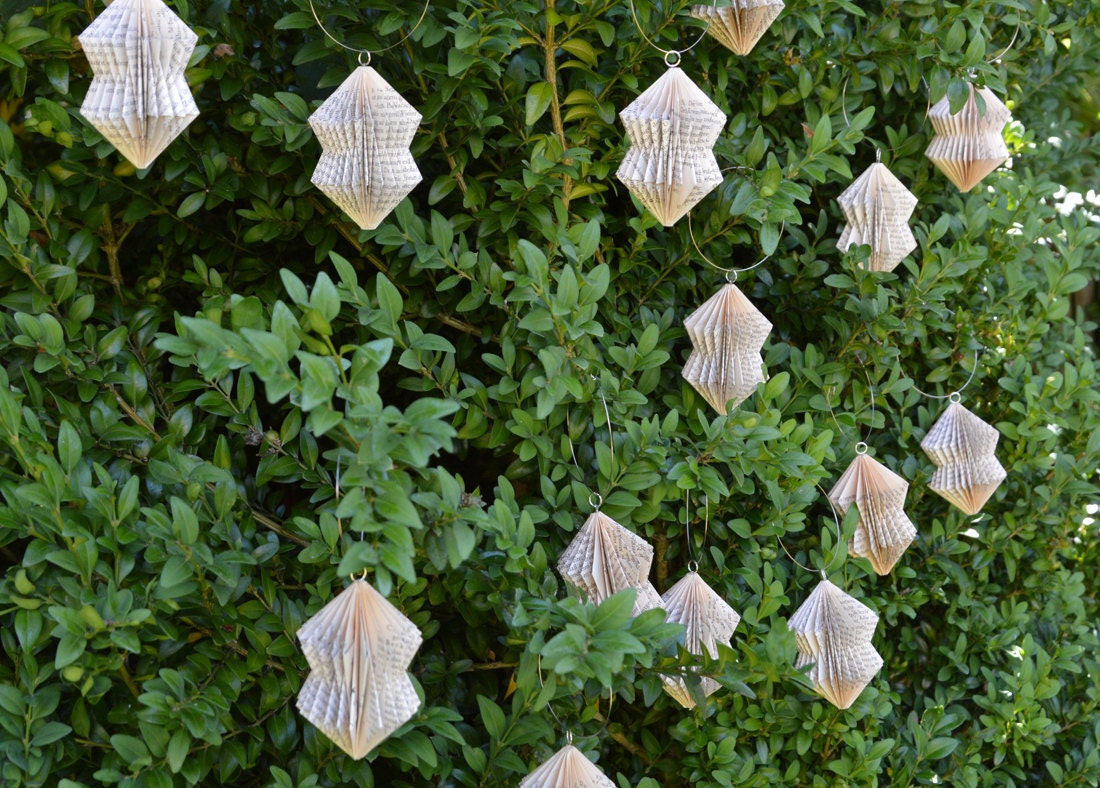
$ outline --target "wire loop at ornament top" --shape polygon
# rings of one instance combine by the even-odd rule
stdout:
[[[981,348],[974,350],[974,360],[971,372],[967,380],[962,387],[945,395],[936,395],[927,393],[921,390],[914,385],[913,388],[917,393],[927,398],[934,399],[946,399],[952,402],[961,402],[961,392],[965,390],[971,383],[975,376],[980,358]]]
[[[767,255],[752,265],[745,268],[728,268],[717,265],[702,251],[694,235],[690,211],[688,217],[688,225],[689,237],[695,250],[704,261],[713,268],[724,273],[727,284],[733,284],[737,282],[739,274],[748,272],[761,265],[772,257],[775,252]],[[785,229],[785,220],[781,225],[776,245],[777,250]]]
[[[922,121],[915,134],[920,134],[924,128],[927,122],[929,112],[931,108],[931,91],[926,79],[923,75],[920,80],[926,87],[927,96],[926,111],[923,116]],[[846,76],[842,85],[841,104],[842,116],[845,122],[846,128],[851,129],[851,123],[846,111],[846,88],[851,76]],[[876,145],[876,162],[881,164],[882,148]],[[899,145],[889,149],[887,152],[893,154],[900,146],[900,142]]]
[[[630,0],[629,4],[632,18],[638,32],[647,43],[655,49],[663,54],[665,58],[665,63],[669,68],[679,66],[682,60],[682,55],[688,53],[704,39],[709,29],[709,22],[700,35],[687,47],[683,49],[665,49],[657,45],[645,32],[638,18],[634,0]],[[713,0],[713,7],[717,8],[717,0]],[[668,59],[673,56],[672,62]]]
[[[689,573],[694,573],[698,571],[699,566],[699,562],[695,553],[693,542],[691,535],[690,500],[690,493],[685,490],[685,526],[689,560],[687,566]],[[705,509],[703,544],[705,547],[709,526],[709,496],[704,495]]]
[[[788,557],[795,565],[804,570],[811,572],[820,572],[822,580],[827,579],[827,571],[831,565],[835,562],[839,551],[835,552],[833,558],[821,570],[816,570],[801,563],[792,555],[786,547],[781,537],[777,533],[776,537],[780,546]],[[842,531],[839,516],[834,505],[819,485],[815,485],[829,503],[833,515],[837,530],[837,542],[838,548],[841,543]]]
[[[313,17],[317,25],[327,38],[345,50],[358,54],[357,60],[360,66],[366,66],[370,65],[373,50],[365,49],[358,49],[345,44],[334,36],[323,24],[312,0],[307,0]],[[426,0],[418,18],[412,28],[404,36],[394,43],[386,47],[373,51],[379,54],[390,50],[402,44],[412,36],[422,23],[430,6],[430,0]],[[364,63],[364,54],[366,58]]]

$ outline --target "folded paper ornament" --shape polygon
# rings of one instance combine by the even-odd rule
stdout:
[[[908,222],[919,200],[883,164],[876,162],[861,174],[837,199],[848,223],[843,230],[837,245],[843,253],[853,245],[867,244],[871,246],[871,254],[867,261],[868,270],[890,272],[918,246]]]
[[[693,17],[706,21],[708,25],[707,32],[722,44],[738,55],[746,55],[750,52],[784,8],[783,0],[730,0],[730,4],[722,6],[710,5],[693,5],[690,12]]]
[[[199,37],[161,0],[115,0],[78,37],[94,75],[80,112],[118,151],[139,169],[147,167],[200,113],[185,79],[185,69]]]
[[[929,110],[928,116],[936,133],[925,152],[926,156],[963,192],[969,191],[1008,158],[1008,150],[1003,138],[1003,129],[1011,119],[1011,112],[989,88],[976,89],[971,85],[968,100],[957,114],[951,115],[948,98],[943,98]],[[985,114],[982,114],[975,99],[976,94],[985,102]]]
[[[916,536],[916,529],[905,513],[904,506],[908,485],[906,481],[867,454],[858,454],[829,493],[828,498],[843,516],[854,503],[859,514],[859,520],[849,546],[850,554],[869,559],[875,572],[881,575],[888,574]]]
[[[722,176],[712,149],[726,121],[725,115],[679,67],[674,66],[619,114],[631,144],[616,174],[619,179],[664,226],[671,226],[720,183]]]
[[[519,788],[615,788],[615,784],[577,748],[569,744],[561,749],[519,783]]]
[[[694,348],[682,371],[682,375],[716,411],[725,415],[730,401],[736,406],[748,398],[765,378],[761,350],[773,326],[733,283],[728,283],[686,319],[684,325]]]
[[[590,601],[599,604],[614,594],[627,588],[637,589],[633,612],[633,616],[662,605],[661,598],[648,579],[654,548],[642,538],[596,510],[588,519],[560,557],[557,566],[559,573],[569,582],[584,591]]]
[[[938,466],[929,483],[931,489],[969,515],[977,514],[1006,477],[1006,471],[994,455],[999,438],[998,431],[956,401],[952,401],[946,410],[933,426],[921,443],[922,448],[933,462]]]
[[[849,708],[864,688],[883,666],[883,660],[871,643],[878,621],[878,614],[827,580],[822,580],[789,621],[788,626],[795,635],[798,653],[796,668],[814,665],[807,674],[818,692],[841,710]]]
[[[684,646],[687,651],[701,656],[703,648],[712,659],[718,656],[717,644],[722,643],[731,647],[731,639],[740,621],[740,615],[717,594],[695,571],[691,571],[662,596],[668,622],[682,624],[685,628]],[[678,677],[664,677],[665,690],[685,708],[694,708],[696,704],[683,679]],[[720,685],[713,678],[701,677],[702,694],[709,696],[719,689]]]
[[[374,229],[403,200],[422,178],[409,148],[422,116],[370,66],[359,66],[309,118],[309,123],[323,149],[311,181],[335,203],[362,229]]]
[[[298,694],[297,707],[302,715],[354,759],[360,759],[412,717],[420,706],[420,701],[406,670],[422,641],[420,630],[365,580],[358,579],[299,628],[298,636],[311,671]]]

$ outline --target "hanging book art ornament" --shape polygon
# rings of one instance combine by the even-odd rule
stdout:
[[[361,577],[303,624],[298,631],[298,637],[311,670],[298,695],[297,706],[302,715],[355,760],[361,759],[414,715],[420,705],[419,697],[407,673],[408,666],[422,642],[421,630]]]
[[[730,647],[732,637],[740,621],[741,616],[709,586],[693,568],[686,575],[662,596],[663,605],[667,612],[667,622],[682,624],[685,628],[684,646],[687,651],[701,656],[703,648],[712,659],[718,657],[717,644],[722,643]],[[665,690],[684,707],[691,710],[696,704],[683,678],[665,676],[664,680]],[[720,688],[718,682],[708,677],[701,677],[702,694],[709,697]]]
[[[139,170],[149,167],[155,159],[200,113],[185,79],[185,70],[199,37],[162,0],[114,0],[78,37],[94,76],[80,110],[81,115]]]
[[[712,149],[726,121],[726,116],[678,66],[679,54],[673,51],[669,69],[648,89],[619,114],[631,144],[616,174],[619,179],[664,226],[671,226],[723,181]]]
[[[989,88],[976,89],[971,85],[969,98],[958,113],[951,114],[948,98],[944,97],[929,110],[928,116],[936,133],[925,152],[926,156],[963,192],[969,191],[1008,158],[1009,153],[1003,138],[1003,129],[1011,119],[1011,112]],[[984,114],[977,104],[976,95],[984,102]]]
[[[824,578],[790,619],[788,625],[795,636],[798,653],[796,669],[813,664],[808,675],[816,690],[839,709],[848,709],[884,664],[871,642],[878,622],[878,614]]]
[[[635,588],[637,592],[632,615],[662,606],[661,598],[648,579],[654,550],[648,542],[597,510],[590,515],[580,530],[560,557],[557,566],[559,573],[570,583],[585,592],[589,601],[599,604],[614,594],[627,588]]]
[[[708,23],[707,32],[723,45],[738,55],[748,55],[784,8],[783,0],[729,0],[729,5],[694,5],[691,9],[691,15]]]
[[[855,180],[837,199],[847,221],[837,245],[840,252],[845,252],[853,245],[870,244],[871,252],[866,264],[867,270],[885,272],[891,271],[918,246],[908,222],[919,201],[886,166],[876,161]]]
[[[357,68],[309,118],[309,123],[323,149],[311,181],[364,230],[374,229],[406,197],[422,178],[409,148],[422,116],[370,66],[362,65]]]
[[[571,744],[567,744],[519,783],[519,788],[615,788],[615,784],[578,749]]]
[[[903,510],[909,483],[866,454],[866,444],[860,442],[857,446],[857,455],[829,493],[828,498],[843,516],[854,503],[860,517],[848,549],[852,555],[869,559],[875,572],[880,575],[888,574],[916,536],[916,529]]]
[[[969,515],[977,514],[1007,475],[1005,470],[994,454],[999,438],[998,430],[961,405],[954,393],[950,404],[922,441],[921,447],[937,467],[929,483],[929,488]]]
[[[733,283],[727,283],[685,320],[684,325],[694,347],[681,374],[718,413],[726,416],[728,402],[737,406],[751,395],[765,378],[761,350],[773,326]]]

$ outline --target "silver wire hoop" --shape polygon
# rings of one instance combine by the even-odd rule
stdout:
[[[913,135],[919,135],[923,130],[927,123],[928,117],[931,107],[931,92],[929,84],[922,74],[921,81],[925,86],[927,94],[926,111],[923,116],[921,124]],[[845,77],[842,87],[841,100],[841,105],[842,115],[847,129],[851,129],[851,123],[846,111],[846,88],[850,79],[850,75]],[[875,144],[876,158],[876,163],[881,163],[882,153],[882,148]],[[887,149],[888,153],[893,154],[902,145],[900,144],[892,148]]]
[[[974,360],[971,372],[968,378],[962,387],[945,395],[936,395],[927,393],[919,389],[914,383],[913,389],[919,394],[930,399],[946,399],[952,402],[961,402],[961,393],[970,385],[974,378],[977,370],[982,348],[974,349]]]
[[[786,547],[781,537],[777,533],[776,537],[779,544],[789,559],[797,566],[805,571],[814,572],[819,571],[823,580],[827,579],[827,571],[836,560],[839,550],[835,551],[833,557],[821,570],[816,570],[801,563],[792,555]],[[822,493],[829,504],[835,521],[837,532],[837,547],[839,547],[842,541],[842,530],[839,516],[836,509],[831,500],[818,483],[816,486]]]
[[[774,256],[775,252],[767,255],[752,265],[744,268],[728,268],[720,266],[713,262],[701,249],[694,234],[691,213],[688,212],[688,223],[689,237],[695,250],[705,263],[713,268],[724,273],[727,283],[732,284],[737,282],[739,274],[748,272],[756,268]],[[781,226],[776,244],[777,249],[785,231],[785,219],[781,224]]]
[[[369,66],[372,58],[372,49],[359,49],[346,45],[332,34],[323,24],[312,0],[307,0],[313,17],[317,25],[327,38],[342,48],[346,50],[357,54],[357,61],[360,66]],[[425,19],[431,0],[426,0],[421,12],[413,27],[401,39],[386,47],[373,51],[380,54],[395,48],[403,43],[413,35]],[[365,54],[366,62],[362,59]]]
[[[685,490],[685,535],[687,543],[687,552],[689,560],[687,566],[689,573],[698,573],[699,561],[695,553],[691,532],[690,501],[690,493]],[[709,496],[704,495],[705,507],[703,546],[705,547],[707,537],[709,530]]]
[[[638,32],[647,43],[665,56],[665,64],[670,68],[679,66],[682,61],[682,56],[696,47],[706,36],[710,26],[709,21],[703,31],[686,49],[665,49],[657,45],[646,33],[642,27],[638,18],[634,0],[630,0],[629,4],[632,18]],[[713,0],[712,7],[717,8],[717,0]],[[674,56],[674,62],[669,62],[669,56]]]
[[[863,370],[865,375],[870,396],[871,408],[871,416],[867,431],[867,438],[870,434],[873,429],[874,417],[876,413],[875,392],[865,365],[863,365]],[[828,389],[833,387],[827,387],[825,391],[826,404],[829,410],[831,416],[838,429],[839,432],[843,437],[844,429],[837,418],[831,403],[829,401]],[[856,444],[856,454],[866,453],[867,449],[867,444],[866,440],[861,438]],[[862,453],[858,448],[862,445],[863,449]]]

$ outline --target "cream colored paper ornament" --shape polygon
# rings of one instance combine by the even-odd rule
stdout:
[[[854,503],[859,513],[859,521],[849,547],[851,554],[869,559],[876,573],[883,576],[890,571],[916,536],[916,529],[903,510],[908,486],[905,480],[865,453],[858,454],[829,493],[828,498],[843,516]]]
[[[938,467],[928,484],[932,490],[969,515],[977,514],[1007,475],[1005,470],[994,454],[999,438],[999,432],[963,406],[957,400],[953,400],[922,441],[920,446]]]
[[[590,601],[599,604],[614,594],[627,588],[637,589],[633,612],[633,616],[662,605],[661,598],[648,579],[654,549],[648,542],[597,510],[590,515],[580,530],[560,557],[557,566],[559,573],[569,582],[584,591]]]
[[[919,200],[881,162],[876,162],[861,174],[837,199],[848,223],[843,230],[837,245],[841,252],[847,251],[851,245],[867,244],[871,246],[871,254],[867,261],[868,270],[890,272],[918,246],[908,222]]]
[[[519,783],[520,788],[615,788],[615,784],[578,749],[571,744],[567,744]]]
[[[324,151],[310,180],[363,229],[374,229],[410,192],[423,179],[409,149],[422,116],[370,66],[359,66],[308,119]]]
[[[118,151],[139,169],[146,168],[200,113],[185,79],[185,69],[199,37],[161,0],[114,0],[78,37],[94,75],[80,112]]]
[[[730,647],[732,637],[740,621],[741,616],[707,584],[695,570],[690,572],[662,596],[663,605],[667,613],[667,622],[685,625],[685,650],[701,656],[703,648],[712,659],[718,657],[717,643],[722,643]],[[665,690],[683,706],[690,709],[696,705],[683,679],[678,677],[664,677]],[[709,696],[720,688],[718,682],[708,677],[701,677],[701,688],[705,696]]]
[[[694,5],[691,9],[691,15],[708,23],[707,32],[722,44],[735,53],[743,56],[748,54],[779,15],[785,6],[782,0],[731,0],[729,5],[717,7],[713,5]]]
[[[722,176],[712,150],[727,117],[679,67],[673,66],[620,114],[630,145],[616,176],[664,226],[671,226],[720,183]]]
[[[819,693],[840,709],[849,708],[864,688],[883,666],[883,660],[871,643],[879,616],[869,608],[824,578],[791,618],[788,625],[795,635],[798,652],[796,667],[801,668],[813,664],[808,675]]]
[[[968,100],[957,114],[951,115],[948,98],[943,98],[929,110],[928,115],[936,134],[924,153],[963,193],[969,191],[1008,158],[1008,150],[1003,138],[1003,129],[1011,119],[1011,112],[989,88],[976,89],[971,85]],[[974,96],[983,98],[986,110],[982,116]]]
[[[360,759],[412,717],[420,706],[420,701],[406,670],[422,641],[420,630],[365,580],[358,579],[299,628],[298,637],[311,670],[298,695],[297,706],[301,714],[354,759]]]
[[[694,347],[682,371],[682,375],[716,411],[725,415],[730,401],[736,406],[748,398],[765,378],[761,350],[773,326],[734,284],[728,283],[686,319],[684,325]]]

